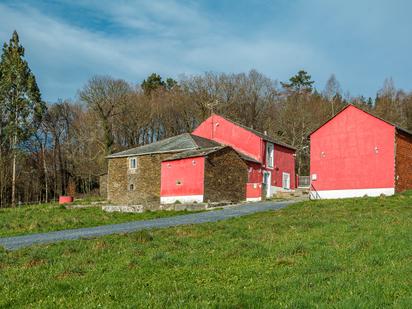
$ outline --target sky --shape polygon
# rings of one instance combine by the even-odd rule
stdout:
[[[240,73],[255,69],[269,77],[279,81],[286,81],[300,69],[309,71],[317,89],[322,91],[328,78],[334,73],[344,92],[349,91],[352,96],[362,95],[374,97],[383,84],[384,78],[393,78],[396,87],[408,91],[412,90],[412,63],[411,59],[412,41],[410,37],[412,0],[256,0],[252,1],[238,0],[149,0],[145,1],[73,0],[0,0],[0,43],[8,42],[14,29],[18,32],[30,66],[36,77],[44,99],[49,102],[55,102],[59,99],[76,99],[78,91],[93,75],[108,75],[137,84],[154,71],[164,77],[176,78],[209,72]]]

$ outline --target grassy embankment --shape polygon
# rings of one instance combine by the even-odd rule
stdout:
[[[100,225],[127,222],[137,220],[143,220],[164,217],[190,213],[186,211],[164,211],[137,213],[109,213],[102,211],[101,207],[80,208],[68,209],[55,203],[50,204],[45,204],[28,206],[24,206],[16,208],[6,208],[0,209],[0,237],[13,236],[34,233],[44,232],[67,229],[98,226]],[[88,201],[84,201],[76,204],[81,204],[86,205]]]
[[[385,307],[410,308],[412,301],[412,194],[383,198],[368,198],[332,201],[303,202],[279,211],[268,212],[221,222],[120,235],[114,235],[91,240],[82,240],[29,248],[13,252],[0,252],[0,306],[60,307],[167,307],[280,307],[303,308],[309,307],[380,308]]]

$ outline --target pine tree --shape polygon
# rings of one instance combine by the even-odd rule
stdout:
[[[164,88],[166,85],[161,76],[155,73],[153,73],[146,78],[142,83],[141,86],[143,90],[146,95],[150,95],[152,91],[153,91],[159,88]]]
[[[306,71],[302,70],[300,70],[297,74],[293,76],[289,79],[289,83],[285,82],[281,82],[282,87],[284,87],[288,92],[303,93],[308,93],[312,92],[313,88],[314,81],[311,80],[311,75],[309,75]]]
[[[19,36],[15,30],[8,44],[4,44],[0,62],[0,103],[4,112],[4,116],[7,121],[7,125],[3,128],[5,137],[9,139],[12,150],[13,157],[12,164],[12,195],[11,200],[13,208],[16,204],[16,160],[18,147],[20,143],[26,140],[32,135],[37,123],[41,120],[46,108],[45,104],[41,99],[40,91],[37,85],[35,77],[31,71],[27,62],[24,58],[24,48],[19,42]]]

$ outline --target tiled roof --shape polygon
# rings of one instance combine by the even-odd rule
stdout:
[[[241,158],[246,161],[248,161],[256,163],[261,163],[255,159],[248,156],[241,152],[236,150],[229,146],[225,146],[223,145],[221,146],[213,147],[190,150],[175,154],[170,157],[169,157],[162,161],[169,161],[182,159],[194,157],[202,157],[218,151],[224,148],[230,148],[234,150],[239,156]]]
[[[217,147],[203,148],[185,151],[180,153],[178,153],[169,157],[162,161],[170,161],[188,158],[197,157],[203,157],[227,147],[228,146],[219,146]]]
[[[186,150],[192,150],[201,148],[216,147],[222,146],[220,144],[214,141],[187,133],[185,133],[180,135],[172,137],[156,142],[142,146],[130,149],[112,154],[108,156],[108,158],[125,157],[144,155],[150,154],[167,153],[178,152]]]

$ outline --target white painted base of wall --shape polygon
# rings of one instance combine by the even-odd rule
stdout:
[[[310,191],[310,199],[329,199],[350,198],[368,196],[370,197],[379,196],[382,194],[387,196],[394,195],[396,189],[392,188],[375,188],[371,189],[360,189],[338,190],[332,190],[314,191]]]
[[[294,192],[294,190],[290,189],[283,189],[285,188],[275,186],[271,186],[271,196],[275,195],[278,192]]]
[[[161,204],[172,204],[178,201],[182,203],[192,203],[196,202],[199,203],[203,202],[203,195],[190,195],[188,196],[175,196],[161,197],[160,200]]]
[[[254,198],[246,198],[246,201],[251,202],[255,202],[260,201],[263,199],[261,197],[258,197]]]

